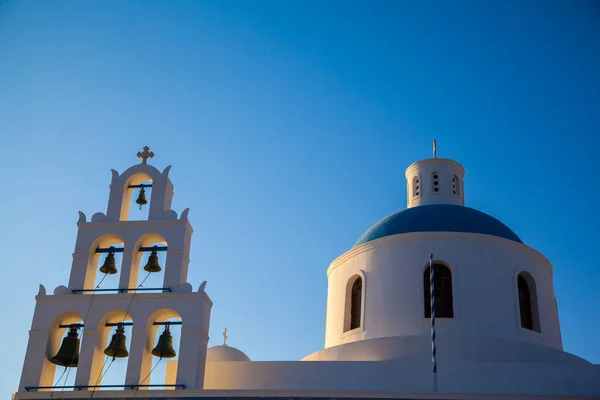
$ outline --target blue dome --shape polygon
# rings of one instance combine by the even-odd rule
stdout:
[[[489,215],[471,208],[462,206],[442,204],[426,205],[409,208],[392,214],[375,224],[364,233],[355,244],[354,247],[384,237],[399,234],[418,232],[459,232],[485,234],[505,238],[520,243],[524,243],[514,232],[501,222]]]

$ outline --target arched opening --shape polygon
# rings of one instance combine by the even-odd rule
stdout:
[[[540,332],[540,327],[537,297],[535,282],[530,274],[523,272],[519,274],[517,279],[520,317],[521,326],[526,329],[538,332]]]
[[[125,221],[148,220],[149,210],[152,191],[152,179],[149,174],[140,172],[135,174],[129,178],[125,184],[123,195],[123,200],[121,210],[120,220]]]
[[[421,189],[421,182],[420,177],[421,176],[417,175],[413,177],[412,184],[412,198],[420,196],[421,192],[420,187]]]
[[[67,312],[55,319],[50,329],[49,334],[46,351],[46,360],[42,369],[42,374],[40,381],[40,386],[73,386],[75,381],[76,371],[79,359],[79,352],[83,335],[82,326],[83,318],[75,312]]]
[[[130,288],[135,288],[141,285],[145,288],[162,288],[164,284],[165,269],[167,260],[167,243],[163,236],[157,233],[149,233],[140,237],[134,246],[133,263],[133,267],[131,271]]]
[[[102,288],[117,288],[119,285],[119,280],[122,263],[122,251],[124,243],[123,239],[119,236],[115,234],[105,234],[96,239],[90,247],[88,255],[87,267],[84,282],[84,287],[74,289],[85,289],[84,294],[93,294],[91,290],[100,286]],[[113,262],[107,262],[107,259],[111,253],[110,247],[113,246],[112,252]]]
[[[359,275],[355,275],[349,280],[346,291],[346,304],[344,320],[344,332],[356,329],[361,327],[363,322],[363,318],[362,314],[363,310],[363,278]]]
[[[449,267],[440,263],[433,263],[434,273],[434,286],[435,312],[436,318],[454,318],[453,303],[452,275]],[[431,318],[430,275],[430,269],[428,265],[423,273],[424,307],[424,318]]]
[[[125,310],[115,310],[105,315],[98,328],[98,336],[97,343],[94,349],[89,385],[125,385],[125,379],[131,346],[132,327],[133,321],[130,314],[126,313]],[[94,390],[115,390],[114,386],[113,388],[97,388]]]
[[[440,176],[438,172],[433,172],[432,175],[432,181],[431,179],[432,185],[432,192],[437,193],[440,191]]]
[[[452,178],[452,191],[453,195],[460,196],[460,183],[459,179],[457,175],[453,175]]]
[[[119,283],[120,273],[122,270],[123,252],[124,242],[122,238],[117,235],[111,234],[106,234],[96,240],[90,251],[91,264],[95,267],[93,268],[95,276],[93,286],[85,289],[112,288],[119,288]],[[90,295],[93,292],[83,292]]]
[[[143,355],[140,379],[140,385],[148,384],[157,385],[171,385],[176,384],[181,336],[182,322],[180,315],[175,311],[171,309],[160,309],[153,313],[147,321],[147,337],[154,339],[147,347],[148,351]],[[169,390],[173,390],[174,386],[167,386],[163,389]],[[156,387],[153,389],[161,389],[161,387]]]

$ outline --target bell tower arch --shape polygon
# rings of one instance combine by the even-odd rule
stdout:
[[[61,382],[54,382],[56,366],[75,369],[75,386],[64,389],[97,390],[94,385],[102,385],[102,367],[106,356],[114,360],[128,357],[126,374],[123,378],[123,389],[145,388],[148,366],[153,357],[167,358],[178,356],[176,372],[169,373],[164,384],[175,388],[201,389],[203,384],[210,315],[212,302],[204,290],[205,282],[195,292],[187,281],[191,242],[193,230],[188,218],[189,208],[179,214],[171,208],[174,191],[169,175],[171,167],[167,167],[161,172],[147,162],[155,154],[146,146],[137,155],[141,162],[120,173],[113,169],[106,213],[94,213],[89,221],[83,212],[79,212],[78,229],[68,285],[56,287],[53,294],[47,294],[44,286],[40,285],[20,384],[18,392],[51,390]],[[138,197],[137,205],[148,208],[148,219],[131,221],[128,214],[133,195]],[[164,274],[161,287],[142,287],[138,282],[138,275],[149,276],[160,271]],[[183,325],[177,350],[164,347],[169,343],[170,325]],[[117,287],[107,287],[103,277],[119,273]],[[163,324],[161,344],[155,347],[154,338],[149,332],[154,332]],[[125,348],[125,336],[131,339],[129,349]],[[151,195],[145,199],[146,190],[151,187]]]

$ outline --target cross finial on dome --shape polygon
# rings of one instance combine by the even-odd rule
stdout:
[[[224,341],[223,339],[223,345],[226,345],[226,342],[228,338],[227,333],[227,328],[225,328],[223,333],[222,333]]]
[[[433,142],[433,158],[437,158],[437,152],[436,143],[436,139],[434,139]]]
[[[142,159],[142,164],[146,164],[148,158],[153,158],[154,156],[154,154],[147,145],[143,147],[143,152],[139,152],[137,153],[137,157]]]

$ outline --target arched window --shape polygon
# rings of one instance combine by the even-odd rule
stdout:
[[[352,278],[348,283],[348,288],[347,293],[344,331],[352,330],[361,327],[363,287],[363,281],[361,277],[357,275]]]
[[[537,306],[537,299],[535,283],[531,275],[524,273],[520,273],[518,276],[518,287],[519,305],[521,325],[523,328],[535,331],[540,332],[539,316]]]
[[[453,175],[452,178],[452,193],[455,195],[460,196],[460,191],[459,180],[457,175]]]
[[[451,271],[445,264],[435,263],[433,265],[435,275],[434,279],[434,289],[435,301],[436,317],[441,318],[453,318],[453,301],[452,280]],[[430,289],[430,270],[428,266],[424,272],[423,278],[424,290],[424,318],[431,318]]]

